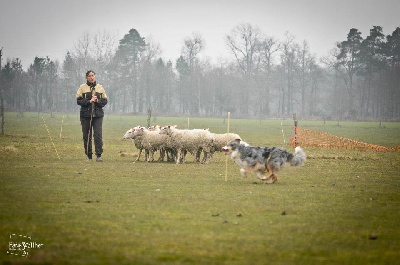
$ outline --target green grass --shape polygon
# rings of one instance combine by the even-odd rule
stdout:
[[[55,118],[43,115],[61,160],[58,159],[40,114],[27,113],[21,119],[14,113],[6,113],[6,135],[0,138],[0,264],[398,264],[400,257],[400,153],[361,152],[310,148],[305,150],[311,157],[303,168],[286,167],[280,174],[278,183],[271,185],[261,184],[253,174],[246,180],[239,176],[239,167],[229,162],[226,182],[225,177],[226,157],[219,153],[215,155],[214,161],[206,165],[194,163],[190,155],[187,164],[133,162],[134,156],[121,156],[120,151],[137,152],[130,140],[122,140],[122,136],[131,126],[146,124],[146,117],[106,116],[104,123],[104,163],[86,163],[84,155],[78,116],[57,114]],[[400,123],[383,123],[384,128],[379,128],[379,123],[358,123],[334,122],[300,121],[300,126],[376,144],[387,145],[400,145]],[[232,120],[229,131],[237,133],[252,145],[283,145],[282,129],[287,141],[292,131],[292,120],[266,120]],[[11,234],[31,236],[32,241],[44,244],[41,249],[30,249],[28,258],[7,254]],[[227,131],[227,122],[222,119],[193,119],[188,120],[190,128],[209,128],[213,132],[221,133]],[[169,118],[159,117],[151,123],[164,124],[176,124],[181,128],[186,128],[188,118]],[[63,120],[62,138],[58,138]]]

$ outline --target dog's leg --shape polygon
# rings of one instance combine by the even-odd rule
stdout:
[[[264,178],[264,181],[267,185],[268,184],[272,184],[276,182],[277,182],[277,176],[274,174],[269,175],[265,180]]]
[[[266,178],[266,179],[270,179],[273,174],[273,170],[271,168],[270,163],[269,165],[270,159],[271,158],[268,158],[266,164],[266,166],[268,174]]]
[[[276,182],[277,182],[277,176],[276,174],[272,172],[273,173],[269,175],[264,181],[266,184],[272,184]]]
[[[265,184],[271,184],[275,183],[275,180],[274,179],[270,177],[270,178],[265,179],[263,180]]]
[[[274,173],[274,172],[269,163],[270,159],[271,158],[268,158],[266,164],[267,169],[268,173],[267,177],[264,179],[262,180],[267,184],[272,184],[276,182],[277,180],[277,178],[275,174]]]
[[[267,178],[263,173],[265,172],[262,170],[257,170],[256,173],[257,177],[261,180],[263,181],[267,179]]]
[[[240,171],[240,173],[243,178],[247,178],[247,171],[249,171],[245,168],[241,168]]]
[[[255,172],[257,176],[260,180],[264,180],[268,178],[264,175],[265,169],[265,164],[263,164],[257,163],[254,168]]]
[[[271,177],[273,178],[273,183],[277,182],[278,178],[277,180],[277,174],[273,173]]]

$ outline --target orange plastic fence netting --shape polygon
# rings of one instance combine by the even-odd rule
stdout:
[[[354,150],[361,150],[382,151],[386,152],[395,151],[400,151],[400,146],[395,146],[389,147],[376,145],[358,141],[351,139],[340,137],[327,133],[315,131],[310,129],[305,129],[297,126],[296,130],[297,134],[290,137],[290,146],[295,147],[295,146],[310,147],[333,148],[339,149]]]

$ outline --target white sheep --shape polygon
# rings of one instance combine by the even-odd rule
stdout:
[[[144,149],[147,150],[149,155],[147,161],[149,162],[154,161],[154,152],[159,150],[160,152],[160,156],[159,161],[163,161],[165,152],[165,150],[168,150],[172,148],[169,136],[164,134],[160,134],[158,129],[157,131],[157,129],[153,131],[147,129],[143,127],[137,129],[133,132],[134,138],[139,137],[141,138],[141,143]]]
[[[160,156],[158,160],[159,161],[164,161],[165,154],[167,154],[167,160],[168,162],[172,162],[175,161],[176,154],[176,150],[173,144],[171,143],[170,138],[171,137],[167,137],[166,140],[163,145],[160,146]],[[158,125],[154,125],[150,127],[149,126],[148,130],[157,132],[158,133],[160,132],[161,126]]]
[[[219,151],[221,151],[222,147],[226,145],[229,142],[233,140],[239,139],[242,140],[242,139],[238,134],[234,133],[224,133],[222,134],[212,133],[213,141],[213,146],[210,153],[210,159],[214,158],[213,157],[214,152]]]
[[[160,134],[164,134],[169,136],[171,145],[177,151],[176,162],[177,164],[185,162],[185,156],[187,152],[191,153],[191,154],[196,156],[196,162],[199,160],[197,156],[200,149],[206,154],[210,153],[212,146],[212,134],[208,130],[200,129],[185,130],[177,129],[176,126],[165,126],[160,129]],[[207,155],[203,161],[203,162],[207,163]]]
[[[201,161],[203,163],[208,163],[213,157],[214,152],[218,151],[230,141],[241,138],[238,134],[232,133],[228,133],[220,134],[212,133],[207,129],[195,129],[189,130],[181,129],[177,129],[176,126],[166,126],[162,127],[158,126],[153,126],[148,129],[140,126],[137,126],[127,131],[124,136],[125,139],[132,138],[136,147],[140,151],[136,161],[140,159],[141,152],[145,149],[145,161],[149,162],[154,160],[154,152],[160,150],[160,156],[158,161],[163,161],[166,153],[167,153],[167,162],[175,161],[177,163],[184,163],[186,154],[188,152],[195,156],[195,161],[200,163],[200,155],[202,151],[205,155]]]
[[[140,125],[130,129],[124,134],[123,138],[126,139],[133,139],[133,141],[135,146],[139,151],[139,153],[137,159],[134,161],[139,161],[141,153],[144,148],[142,144],[142,137],[140,136],[136,136],[135,138],[134,134],[135,130],[136,130],[142,127]],[[148,153],[145,149],[145,161],[147,161],[148,157]]]

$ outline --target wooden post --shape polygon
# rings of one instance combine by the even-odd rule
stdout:
[[[4,135],[4,127],[5,123],[4,112],[4,105],[3,92],[1,86],[0,89],[0,107],[1,125],[1,130],[0,134],[3,135]],[[1,74],[2,66],[1,68],[2,56],[2,52],[3,48],[1,48],[0,51],[0,86],[1,84]]]
[[[148,114],[147,117],[147,128],[151,127],[150,126],[151,120],[151,109],[148,109],[147,114]]]
[[[3,135],[4,135],[4,125],[5,123],[4,114],[3,99],[1,98],[0,110],[1,122],[1,130],[0,134]]]
[[[296,113],[293,114],[294,126],[294,144],[296,148],[297,146],[297,129],[298,123],[296,115]]]
[[[227,181],[228,167],[228,154],[226,157],[225,175],[225,181]],[[227,128],[227,132],[229,135],[230,125],[230,112],[228,112]]]

